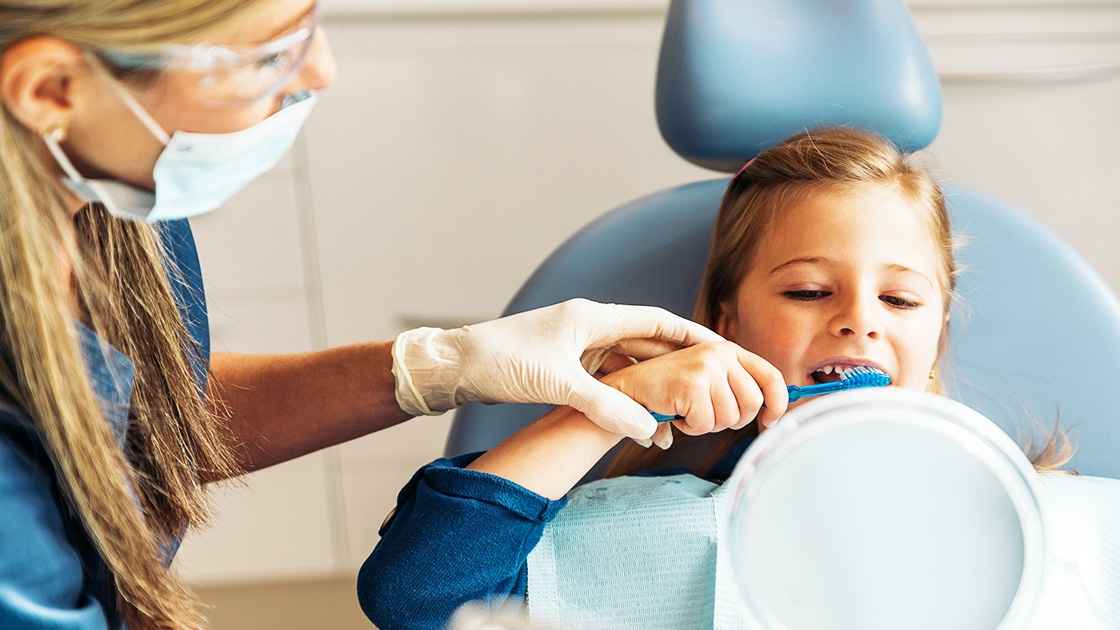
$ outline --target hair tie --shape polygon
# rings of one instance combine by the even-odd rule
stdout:
[[[758,158],[756,156],[747,161],[742,167],[736,174],[734,178],[737,178],[745,172],[754,162]]]

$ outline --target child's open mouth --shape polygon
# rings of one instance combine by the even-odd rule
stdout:
[[[815,384],[835,382],[845,379],[850,371],[856,368],[853,366],[834,366],[830,365],[822,368],[811,373],[810,377]]]

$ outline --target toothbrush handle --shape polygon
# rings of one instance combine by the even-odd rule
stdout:
[[[791,385],[786,387],[789,395],[788,402],[793,402],[805,397],[813,395],[813,392],[812,392],[795,385]]]
[[[786,387],[789,394],[789,402],[793,402],[802,398],[831,393],[843,389],[845,383],[842,379],[841,381],[822,383],[812,385],[802,386],[791,385]]]

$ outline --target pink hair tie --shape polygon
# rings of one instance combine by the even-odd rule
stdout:
[[[757,158],[757,157],[752,158],[745,163],[740,170],[736,173],[735,178],[738,178],[745,171],[750,167]]]

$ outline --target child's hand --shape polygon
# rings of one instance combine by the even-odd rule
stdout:
[[[681,415],[684,419],[672,421],[684,434],[695,435],[744,427],[757,417],[767,427],[786,411],[788,395],[781,372],[764,359],[745,350],[734,343],[724,341],[700,344],[632,365],[607,375],[603,380],[653,411],[667,415]],[[668,425],[658,431],[654,441],[664,448]]]

